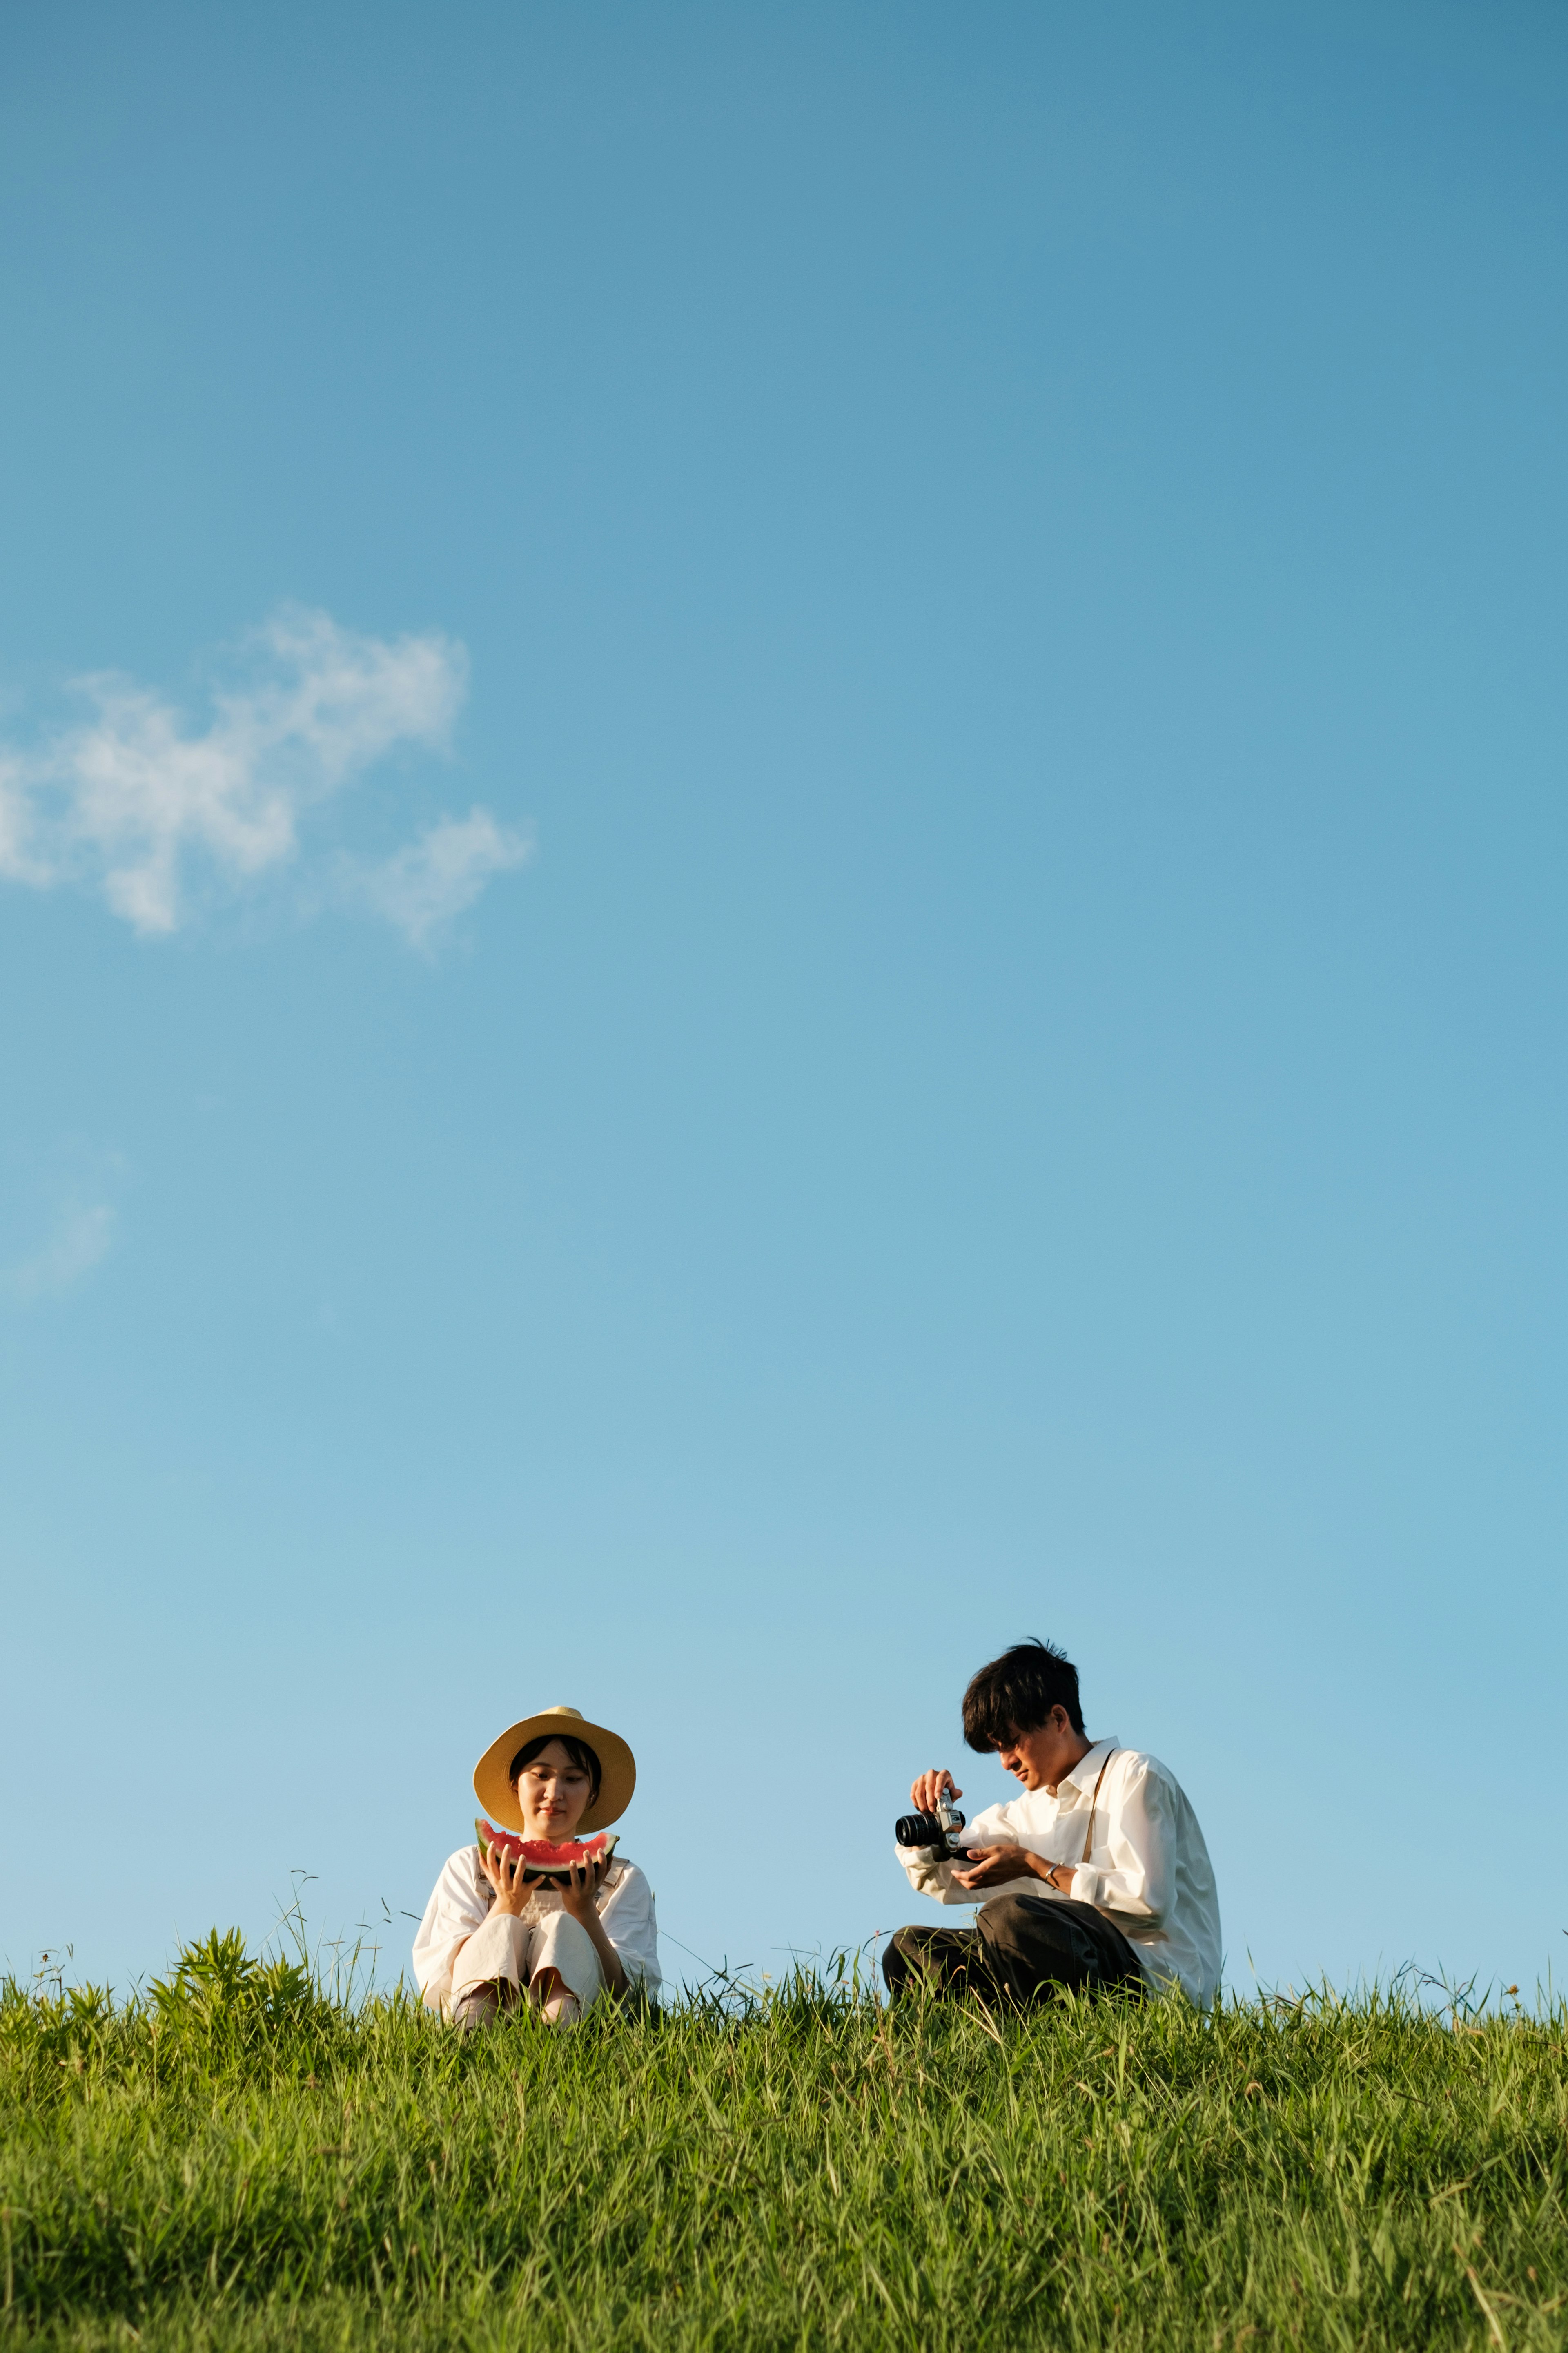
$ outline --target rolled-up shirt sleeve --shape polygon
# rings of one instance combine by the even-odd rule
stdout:
[[[1172,1797],[1161,1776],[1141,1759],[1121,1791],[1106,1844],[1095,1852],[1107,1860],[1075,1865],[1070,1894],[1114,1917],[1119,1915],[1137,1923],[1144,1935],[1165,1927],[1175,1893],[1175,1819]]]

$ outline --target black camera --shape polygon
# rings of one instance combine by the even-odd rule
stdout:
[[[940,1799],[934,1812],[913,1812],[895,1820],[895,1839],[899,1846],[924,1851],[935,1860],[957,1860],[966,1856],[966,1849],[953,1842],[951,1833],[962,1831],[965,1825],[965,1815],[952,1808],[945,1799]]]

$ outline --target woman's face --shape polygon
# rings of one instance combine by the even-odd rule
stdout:
[[[592,1796],[591,1774],[573,1761],[561,1740],[552,1738],[533,1760],[522,1768],[515,1786],[527,1837],[559,1842],[572,1838]]]

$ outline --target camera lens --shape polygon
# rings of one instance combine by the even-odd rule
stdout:
[[[926,1812],[918,1812],[897,1818],[895,1824],[895,1840],[900,1846],[918,1848],[945,1844],[945,1833],[935,1816]]]

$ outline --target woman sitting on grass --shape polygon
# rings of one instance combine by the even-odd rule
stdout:
[[[653,1894],[641,1870],[618,1857],[600,1857],[573,1867],[565,1879],[524,1880],[525,1862],[488,1841],[484,1853],[473,1843],[450,1856],[429,1899],[414,1947],[414,1966],[425,2004],[466,2026],[480,2025],[523,2000],[552,2024],[573,2023],[603,1995],[656,1997],[660,1984]],[[630,1802],[637,1777],[633,1753],[619,1736],[561,1705],[513,1725],[492,1744],[475,1767],[474,1788],[492,1825],[557,1844],[615,1822]]]

